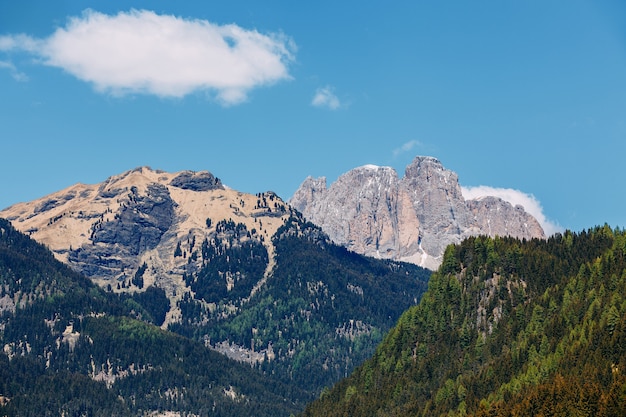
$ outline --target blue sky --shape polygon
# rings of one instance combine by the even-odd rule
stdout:
[[[520,196],[543,210],[546,225],[579,230],[601,224],[626,227],[626,2],[619,0],[542,0],[301,2],[285,1],[174,2],[170,1],[0,1],[0,107],[1,179],[0,208],[40,197],[78,182],[95,183],[126,170],[145,165],[168,171],[209,170],[233,188],[250,193],[272,190],[287,200],[307,176],[326,176],[329,182],[354,167],[370,164],[393,166],[400,174],[416,155],[432,155],[457,174],[464,187],[489,186]]]

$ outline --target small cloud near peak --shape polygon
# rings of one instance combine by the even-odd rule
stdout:
[[[423,146],[423,145],[420,141],[416,140],[412,140],[405,143],[401,146],[393,150],[393,157],[397,157],[402,154],[412,151],[414,148]]]
[[[333,110],[335,110],[341,107],[341,103],[337,96],[334,93],[334,89],[329,86],[324,86],[326,87],[318,88],[316,91],[311,104],[316,107],[324,107]]]

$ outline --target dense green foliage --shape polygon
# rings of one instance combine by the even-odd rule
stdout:
[[[403,314],[371,359],[306,408],[305,416],[530,416],[545,415],[590,416],[622,416],[626,407],[626,232],[604,226],[583,232],[558,234],[546,240],[521,241],[509,238],[471,238],[447,249],[442,266],[431,278],[428,289],[420,303]]]
[[[143,320],[151,322],[159,326],[163,324],[167,313],[170,308],[170,302],[164,290],[160,288],[152,286],[150,286],[143,292],[139,292],[132,294],[131,298],[135,301],[148,313],[148,317],[142,317]]]
[[[149,288],[141,297],[121,297],[105,292],[57,261],[47,249],[14,230],[7,221],[0,219],[0,344],[3,348],[0,354],[0,415],[17,416],[68,415],[112,416],[143,415],[152,411],[176,411],[198,415],[245,416],[254,415],[285,416],[302,408],[296,400],[306,397],[298,388],[281,383],[245,365],[232,361],[196,342],[137,319],[142,318],[162,322],[164,314],[162,290]]]
[[[237,247],[232,245],[224,246],[215,241],[203,243],[202,252],[205,265],[199,273],[185,276],[186,282],[195,293],[198,298],[210,303],[225,303],[234,302],[248,296],[256,283],[263,275],[268,262],[268,253],[264,246],[258,241],[251,240],[240,243]],[[228,280],[233,282],[230,288]]]
[[[226,242],[216,240],[202,244],[202,255],[207,265],[198,273],[185,275],[189,286],[206,302],[216,302],[214,309],[208,309],[205,304],[186,295],[180,303],[184,323],[171,325],[170,329],[187,336],[213,343],[224,342],[246,348],[260,355],[257,365],[261,370],[315,394],[345,376],[370,355],[404,310],[417,303],[426,288],[430,272],[414,265],[366,258],[331,243],[319,228],[293,215],[273,238],[275,250],[275,266],[263,285],[251,296],[252,284],[263,280],[268,260],[264,247],[253,240],[237,244],[237,236],[247,235],[248,231],[233,222],[220,224],[220,231],[230,231],[233,238]],[[232,287],[227,289],[227,278],[231,279]]]

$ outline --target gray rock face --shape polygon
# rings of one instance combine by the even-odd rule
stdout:
[[[336,242],[356,252],[371,256],[407,261],[433,269],[437,269],[446,246],[452,243],[457,243],[467,236],[482,234],[518,237],[522,238],[545,237],[543,230],[536,220],[520,206],[515,207],[500,198],[492,197],[466,201],[463,197],[457,174],[444,168],[435,157],[418,157],[406,168],[404,178],[399,179],[396,171],[388,167],[365,166],[354,169],[343,175],[327,188],[325,178],[315,179],[309,177],[301,185],[289,202],[312,222],[318,224]]]
[[[430,157],[417,157],[406,169],[402,184],[402,188],[409,196],[421,225],[420,236],[421,245],[424,251],[436,257],[442,254],[448,244],[457,243],[461,239],[449,238],[463,235],[464,230],[468,224],[468,209],[463,198],[457,174],[452,171],[445,169],[437,159]]]
[[[108,221],[100,221],[93,224],[90,244],[69,250],[68,260],[87,276],[103,276],[110,275],[112,271],[137,268],[138,264],[137,255],[157,247],[161,241],[162,236],[172,225],[174,219],[176,203],[172,199],[167,188],[163,184],[154,183],[147,186],[146,193],[142,195],[136,187],[131,187],[129,193],[125,196],[120,193],[114,195],[122,198],[123,202],[114,218]]]
[[[315,179],[309,176],[304,181],[291,199],[291,205],[301,212],[307,207],[312,206],[319,203],[327,191],[327,182],[325,177],[322,177]]]
[[[544,237],[544,231],[533,216],[527,213],[521,205],[514,206],[507,202],[495,197],[481,197],[481,198],[467,201],[467,205],[473,218],[473,226],[478,228],[482,233],[490,235],[513,235],[521,238],[536,237]]]
[[[207,171],[197,172],[185,171],[176,176],[170,183],[171,186],[196,191],[205,191],[219,189],[224,189],[223,185],[220,180]]]
[[[333,231],[332,239],[346,245],[358,252],[364,252],[369,248],[386,253],[395,249],[392,236],[397,220],[396,216],[398,200],[398,174],[392,169],[367,166],[353,170],[342,176],[326,190],[326,179],[315,180],[308,178],[292,199],[290,204],[304,213],[327,213],[323,220],[323,227]],[[359,190],[350,188],[355,184],[359,184]],[[320,220],[316,215],[315,219]]]
[[[175,204],[171,198],[168,189],[163,185],[155,183],[147,185],[147,191],[145,195],[140,195],[136,188],[131,188],[127,203],[118,212],[116,218],[112,221],[101,223],[94,228],[92,240],[94,243],[117,244],[125,248],[132,255],[136,255],[146,250],[155,248],[160,241],[161,237],[170,227],[173,221]]]

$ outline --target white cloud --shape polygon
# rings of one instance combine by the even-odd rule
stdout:
[[[18,71],[15,66],[15,65],[10,62],[4,61],[0,61],[0,69],[7,69],[15,80],[21,82],[28,81],[28,79],[27,75],[23,73]]]
[[[315,94],[311,103],[313,106],[320,107],[326,107],[332,110],[338,109],[341,105],[340,101],[334,93],[333,88],[329,86],[317,89]]]
[[[478,197],[491,196],[498,197],[512,204],[513,206],[520,205],[539,222],[547,236],[553,235],[555,233],[564,231],[562,227],[556,223],[550,220],[545,216],[540,202],[531,194],[527,194],[519,190],[503,188],[497,188],[486,186],[477,186],[475,187],[462,187],[463,197],[467,200],[477,199]]]
[[[141,10],[133,10],[112,16],[88,10],[80,17],[71,18],[65,28],[59,28],[46,39],[35,39],[24,35],[0,36],[0,51],[23,50],[34,54],[46,65],[61,68],[79,79],[93,84],[97,91],[118,95],[138,93],[156,95],[162,97],[181,97],[197,91],[208,91],[216,94],[218,100],[228,106],[246,100],[251,89],[291,78],[287,66],[294,58],[296,46],[290,38],[282,34],[262,34],[254,30],[247,30],[233,24],[220,26],[204,20],[193,20]]]
[[[23,34],[17,34],[19,35],[0,36],[0,51],[5,51],[22,50],[30,52],[34,52],[42,47],[41,42],[33,38]]]
[[[400,147],[393,150],[393,156],[396,157],[404,153],[409,152],[415,148],[416,147],[423,146],[421,142],[417,140],[412,140],[410,141],[405,143]]]

